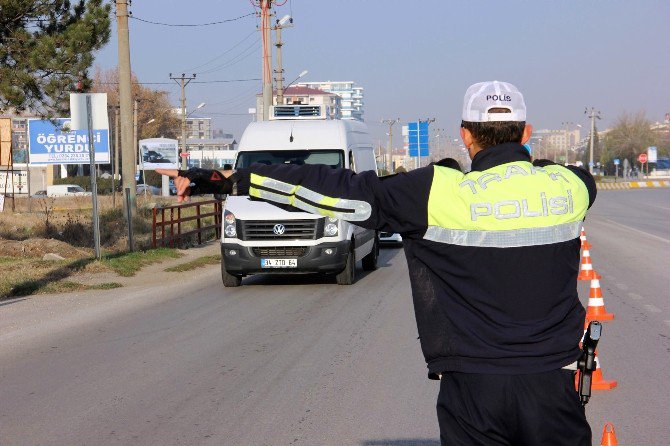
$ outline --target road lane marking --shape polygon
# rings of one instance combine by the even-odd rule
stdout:
[[[653,305],[647,304],[648,305],[644,305],[646,309],[650,312],[655,313],[660,313],[662,310],[658,308]]]
[[[648,203],[640,203],[642,204],[653,207],[665,210],[670,211],[670,207],[662,206],[657,205]]]
[[[636,300],[640,300],[644,298],[640,295],[635,293],[628,293],[628,296]]]
[[[618,226],[625,229],[639,233],[656,239],[662,241],[666,243],[670,243],[670,240],[650,233],[641,230],[613,221],[614,220],[605,219],[605,222],[608,222],[613,225]]]

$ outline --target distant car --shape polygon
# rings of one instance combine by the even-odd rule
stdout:
[[[38,198],[42,198],[47,196],[47,191],[45,190],[38,190],[31,196]]]
[[[66,196],[92,196],[91,192],[88,192],[80,186],[72,184],[63,184],[61,185],[57,185],[47,186],[47,196],[51,197]]]
[[[403,241],[401,235],[397,233],[395,233],[381,232],[380,235],[379,239],[380,243],[385,244],[389,244],[401,245]]]
[[[155,195],[160,195],[162,190],[158,187],[153,186],[145,184],[137,184],[136,189],[136,193],[137,195],[144,194],[146,190],[147,195],[148,194]]]

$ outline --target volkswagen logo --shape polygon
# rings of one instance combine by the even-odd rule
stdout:
[[[277,224],[273,227],[273,231],[276,235],[280,235],[284,234],[285,230],[285,226],[281,224]]]

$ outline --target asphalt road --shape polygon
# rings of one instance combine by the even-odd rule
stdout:
[[[403,253],[397,249],[382,250],[381,269],[365,276],[359,268],[360,280],[353,286],[338,286],[318,276],[251,277],[238,289],[223,289],[216,266],[177,276],[170,284],[0,302],[0,445],[210,445],[346,445],[439,446],[434,407],[438,383],[426,379],[426,370],[419,348]],[[599,354],[605,378],[619,381],[616,390],[596,393],[587,409],[597,445],[604,421],[614,421],[620,444],[669,445],[666,403],[670,398],[669,374],[670,362],[670,309],[667,274],[670,243],[670,189],[654,190],[602,191],[586,225],[595,269],[601,274],[606,307],[617,319],[605,323]],[[586,304],[588,283],[579,284]]]

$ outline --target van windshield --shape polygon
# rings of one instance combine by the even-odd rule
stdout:
[[[327,165],[333,168],[340,168],[344,166],[344,153],[340,150],[315,150],[311,151],[305,150],[269,150],[267,151],[244,151],[239,153],[236,162],[236,168],[245,168],[250,166],[255,163],[270,165],[281,164],[295,164],[299,165],[308,164],[322,164]]]

